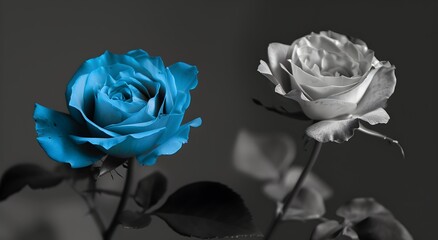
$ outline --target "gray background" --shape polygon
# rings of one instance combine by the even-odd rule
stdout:
[[[199,66],[199,85],[193,93],[192,103],[186,116],[188,120],[201,115],[204,122],[201,128],[192,130],[189,142],[175,155],[161,158],[156,166],[168,175],[171,190],[190,182],[200,180],[212,180],[226,183],[242,195],[254,216],[256,225],[264,231],[273,217],[274,204],[262,194],[260,183],[235,171],[231,162],[232,147],[238,130],[244,128],[259,132],[288,132],[298,141],[298,147],[302,148],[301,138],[308,123],[292,120],[266,111],[250,102],[253,97],[273,105],[290,103],[273,93],[273,86],[256,71],[260,59],[267,59],[267,45],[274,41],[288,43],[313,31],[332,30],[359,38],[365,41],[380,60],[390,60],[397,68],[397,90],[391,98],[387,109],[392,118],[389,124],[373,128],[397,139],[405,148],[407,158],[403,160],[397,148],[382,141],[363,134],[358,134],[346,144],[324,144],[315,172],[333,187],[335,195],[328,203],[328,216],[333,216],[337,206],[353,197],[372,196],[389,208],[411,232],[416,239],[433,239],[438,209],[436,138],[436,90],[438,86],[436,75],[437,36],[437,4],[418,1],[337,1],[219,0],[97,1],[1,0],[0,119],[0,173],[17,162],[32,162],[48,167],[54,165],[37,145],[32,117],[34,102],[65,112],[64,92],[66,85],[80,63],[107,50],[120,53],[141,47],[153,55],[161,55],[167,66],[179,60]],[[93,224],[86,214],[85,206],[64,184],[52,190],[44,191],[26,190],[0,204],[0,229],[22,230],[41,218],[47,218],[57,226],[59,239],[99,239]],[[118,230],[114,239],[185,239],[172,232],[161,220],[155,218],[151,227],[141,230]],[[288,222],[279,227],[274,239],[307,239],[315,223]],[[115,199],[100,199],[109,219],[116,203]],[[117,188],[121,181],[117,176],[113,182],[109,177],[101,183]],[[140,177],[150,172],[152,168],[137,168],[136,176]],[[297,162],[303,164],[309,153],[300,151]]]

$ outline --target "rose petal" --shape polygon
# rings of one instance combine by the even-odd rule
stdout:
[[[331,96],[336,94],[340,92],[344,92],[354,87],[357,83],[354,83],[350,85],[340,86],[334,86],[336,85],[330,86],[314,87],[303,84],[301,86],[304,90],[312,99],[331,98],[333,98]],[[354,102],[347,99],[341,99],[350,102]]]
[[[306,134],[310,137],[320,142],[328,142],[330,141],[340,143],[349,140],[354,134],[355,129],[359,128],[359,119],[347,119],[345,120],[326,120],[318,122],[312,125],[306,129]]]
[[[359,117],[359,119],[363,120],[371,124],[371,125],[380,124],[385,124],[389,121],[390,117],[386,111],[382,108],[379,108],[371,112],[365,114]]]
[[[55,111],[40,105],[35,104],[34,119],[36,123],[37,140],[49,157],[59,162],[68,163],[74,168],[89,166],[103,157],[105,154],[89,144],[77,144],[68,136],[71,134],[81,134],[83,130],[69,115]]]
[[[313,101],[309,101],[303,94],[296,90],[292,90],[292,91],[286,94],[285,97],[292,99],[298,102],[306,115],[310,118],[316,120],[332,119],[340,116],[347,115],[352,112],[356,109],[356,104],[340,100],[330,99],[320,99]]]
[[[351,85],[360,81],[362,78],[361,76],[349,77],[341,76],[337,77],[333,76],[323,76],[316,78],[318,77],[313,76],[301,69],[301,68],[291,61],[292,71],[292,73],[296,80],[299,84],[304,84],[308,86],[316,87],[331,86],[344,86]]]
[[[122,136],[110,138],[98,138],[84,137],[72,135],[71,137],[75,143],[80,144],[89,143],[93,145],[97,148],[106,153],[112,156],[123,158],[132,157],[141,154],[155,146],[165,131],[165,127],[156,129],[143,133],[139,134],[133,134]]]
[[[139,155],[137,157],[138,162],[144,165],[151,165],[155,164],[157,157],[163,155],[170,155],[175,153],[181,148],[183,144],[187,143],[190,131],[190,127],[199,127],[202,123],[201,118],[197,118],[181,126],[177,132],[173,134],[174,135],[169,137],[163,138],[167,140],[166,141],[157,146],[153,151]]]
[[[396,86],[395,67],[393,66],[389,67],[383,66],[378,69],[378,70],[362,98],[358,103],[357,108],[354,114],[361,115],[367,113],[376,109],[381,108],[385,106],[387,101],[394,91]]]
[[[75,94],[70,94],[70,101],[68,102],[69,110],[72,116],[76,121],[82,123],[84,121],[88,129],[94,136],[105,137],[114,136],[118,136],[118,134],[107,130],[99,126],[95,123],[85,114],[84,110],[84,90],[87,79],[87,75],[83,75],[76,79],[72,85],[69,89]],[[95,101],[90,101],[93,102]]]
[[[194,66],[187,64],[183,62],[179,62],[170,66],[169,69],[175,79],[178,91],[183,91],[185,92],[193,89],[197,86],[198,82],[197,76],[199,72],[196,66]]]
[[[378,69],[372,69],[366,76],[362,81],[353,87],[345,91],[341,92],[339,92],[330,96],[328,96],[328,98],[342,100],[350,102],[357,103],[361,100],[368,88],[371,83],[376,76],[379,71]]]
[[[110,100],[109,96],[101,91],[97,91],[95,94],[96,98],[94,102],[95,102],[95,108],[93,122],[97,124],[102,127],[112,124],[118,123],[123,121],[137,112],[143,108],[147,104],[142,101],[136,101],[130,102],[111,99]]]
[[[279,86],[281,86],[281,81],[277,80],[273,75],[271,71],[271,70],[266,62],[262,60],[260,60],[260,63],[257,70],[259,72],[262,74],[271,81],[274,85]]]
[[[268,47],[268,51],[269,65],[274,77],[276,78],[283,87],[287,91],[291,90],[290,82],[288,80],[289,78],[287,74],[285,74],[281,68],[280,64],[286,65],[288,57],[289,59],[291,55],[291,47],[292,46],[279,43],[271,43]]]

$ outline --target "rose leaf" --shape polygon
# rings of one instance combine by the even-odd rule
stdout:
[[[25,186],[29,186],[32,189],[40,189],[52,187],[58,185],[63,179],[63,175],[51,172],[37,165],[31,164],[19,164],[12,167],[5,172],[0,182],[0,201],[7,199],[10,196],[24,188]]]
[[[165,193],[167,188],[167,180],[165,176],[159,172],[155,172],[145,177],[138,182],[138,185],[134,195],[134,199],[138,205],[146,210],[157,203],[161,199]]]
[[[296,149],[295,143],[292,138],[285,134],[265,135],[255,134],[245,130],[241,130],[238,134],[235,145],[233,155],[233,159],[236,169],[248,175],[261,180],[271,180],[278,179],[282,171],[290,166],[291,162],[295,159]]]
[[[153,213],[162,219],[176,232],[184,236],[201,238],[202,239],[243,237],[256,236],[261,237],[262,235],[255,229],[250,212],[239,195],[223,184],[212,182],[197,182],[185,186],[173,193],[167,200],[162,207]]]
[[[120,224],[121,225],[125,228],[132,229],[140,229],[146,227],[151,223],[151,219],[150,215],[137,212],[129,211],[123,211],[120,216],[118,220]]]
[[[387,240],[413,240],[413,238],[404,226],[392,216],[383,214],[378,214],[367,218],[363,220],[354,226],[354,230],[358,233],[359,239]]]
[[[302,221],[314,219],[318,219],[324,215],[325,211],[324,199],[318,192],[312,189],[308,188],[302,188],[296,197],[289,206],[286,212],[284,213],[283,220],[302,220]]]
[[[67,179],[71,179],[75,181],[78,180],[83,180],[95,176],[96,172],[96,168],[90,167],[77,168],[73,168],[68,164],[61,164],[56,167],[55,167],[54,171],[62,175]]]
[[[330,220],[321,223],[316,226],[311,235],[310,240],[324,240],[335,239],[337,236],[342,235],[343,226],[341,224],[334,220]]]
[[[377,202],[372,198],[356,198],[347,202],[337,209],[336,214],[339,216],[344,218],[347,222],[352,223],[356,223],[361,221],[365,219],[370,216],[377,214],[385,214],[392,215],[387,209]]]

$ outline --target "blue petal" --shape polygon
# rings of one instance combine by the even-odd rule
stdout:
[[[101,91],[97,91],[96,95],[95,104],[94,117],[93,119],[95,123],[102,127],[112,124],[118,123],[123,121],[142,109],[146,104],[144,101],[128,102],[118,100],[110,99],[106,94]]]
[[[165,131],[165,127],[162,128],[154,129],[150,131],[142,133],[133,134],[112,138],[91,138],[75,136],[72,136],[72,139],[77,143],[90,143],[94,145],[102,151],[112,156],[121,157],[132,157],[143,153],[154,147],[157,143]]]
[[[172,113],[177,114],[184,114],[188,107],[189,107],[191,100],[191,98],[190,93],[179,91],[175,102],[176,102],[174,108],[172,109]]]
[[[83,110],[84,101],[83,97],[84,89],[86,83],[87,77],[79,77],[76,81],[71,88],[72,92],[75,92],[71,96],[69,104],[69,110],[73,118],[79,123],[81,119],[85,123],[90,132],[95,136],[104,137],[113,136],[118,136],[118,134],[107,130],[99,126],[95,123],[87,116]]]
[[[107,127],[110,130],[122,134],[133,134],[146,132],[154,130],[154,129],[166,127],[166,132],[172,131],[172,133],[176,131],[180,125],[184,116],[183,114],[170,114],[168,115],[162,115],[153,121],[145,122],[138,122],[130,124],[122,125],[111,125]]]
[[[89,166],[103,157],[105,154],[89,144],[77,144],[68,136],[71,134],[81,134],[83,130],[69,115],[55,111],[40,105],[36,103],[33,117],[36,123],[37,140],[49,157],[57,161],[70,164],[74,168]]]
[[[178,91],[186,91],[194,89],[197,86],[198,82],[197,75],[199,72],[196,66],[194,66],[187,64],[183,62],[178,62],[169,67],[169,68],[171,72],[175,79],[176,84]]]
[[[158,156],[165,155],[171,155],[177,152],[181,148],[184,143],[187,143],[190,131],[190,127],[199,127],[202,123],[201,118],[197,118],[187,123],[180,127],[178,131],[174,135],[169,138],[163,143],[157,147],[152,151],[145,154],[137,155],[137,159],[140,164],[147,165],[154,165]]]

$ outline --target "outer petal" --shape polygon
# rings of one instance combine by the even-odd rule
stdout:
[[[292,91],[286,94],[285,97],[292,99],[298,102],[306,115],[310,118],[316,120],[322,120],[331,119],[342,116],[347,115],[353,112],[356,108],[356,104],[340,100],[330,99],[319,99],[314,101],[310,101],[300,92],[296,90],[292,90]]]
[[[144,122],[139,121],[139,122],[129,124],[121,125],[113,125],[106,127],[109,129],[118,133],[125,135],[133,134],[138,133],[142,133],[150,131],[172,125],[175,126],[180,126],[183,119],[184,114],[170,114],[168,115],[162,115],[156,119],[150,121]]]
[[[361,115],[367,113],[371,111],[385,106],[387,101],[394,91],[396,86],[395,67],[393,66],[383,65],[385,66],[380,67],[378,71],[366,91],[362,98],[359,102],[356,110],[356,114]]]
[[[292,50],[290,45],[286,45],[281,43],[271,43],[268,47],[268,55],[270,68],[273,74],[273,75],[286,91],[290,91],[291,90],[291,86],[290,84],[288,75],[282,70],[281,65],[282,64],[286,66],[287,60],[291,55]]]
[[[40,105],[36,103],[34,114],[34,119],[36,123],[36,130],[38,135],[37,140],[48,156],[57,161],[70,164],[74,168],[89,166],[103,157],[105,154],[89,144],[77,144],[68,136],[71,134],[81,134],[83,129],[68,115],[63,113],[57,112]]]
[[[141,164],[146,165],[151,165],[155,164],[157,157],[161,155],[170,155],[175,153],[181,148],[184,143],[187,143],[190,131],[190,127],[199,127],[202,123],[201,118],[197,118],[181,126],[178,131],[164,142],[151,151],[147,153],[138,155],[137,159]]]
[[[390,117],[383,108],[379,108],[362,116],[351,116],[347,119],[341,120],[326,120],[318,122],[310,126],[306,131],[307,135],[312,138],[320,142],[326,142],[331,141],[340,143],[348,140],[354,135],[354,131],[360,126],[359,120],[365,121],[373,125],[380,123],[384,123],[385,124],[389,121]]]
[[[354,130],[359,127],[359,119],[347,119],[345,120],[326,120],[318,122],[312,125],[306,129],[306,134],[310,137],[320,142],[328,142],[330,141],[340,143],[349,140],[354,134]]]
[[[259,72],[271,81],[274,85],[279,86],[277,85],[281,86],[280,81],[276,79],[271,71],[271,70],[266,62],[262,60],[260,60],[260,63],[257,70]]]
[[[127,157],[131,157],[145,152],[154,147],[157,143],[165,131],[164,126],[163,128],[155,129],[151,131],[139,134],[134,134],[123,136],[111,138],[94,138],[75,136],[70,137],[78,144],[89,143],[95,146],[104,152],[112,156],[124,158]]]
[[[381,123],[385,124],[389,121],[390,117],[386,111],[383,108],[379,108],[371,112],[365,114],[359,117],[359,119],[363,120],[373,125]]]
[[[186,91],[194,89],[197,86],[198,82],[197,75],[199,72],[196,66],[194,66],[187,64],[183,62],[177,62],[169,67],[170,72],[171,72],[175,79],[176,86],[178,91]]]

